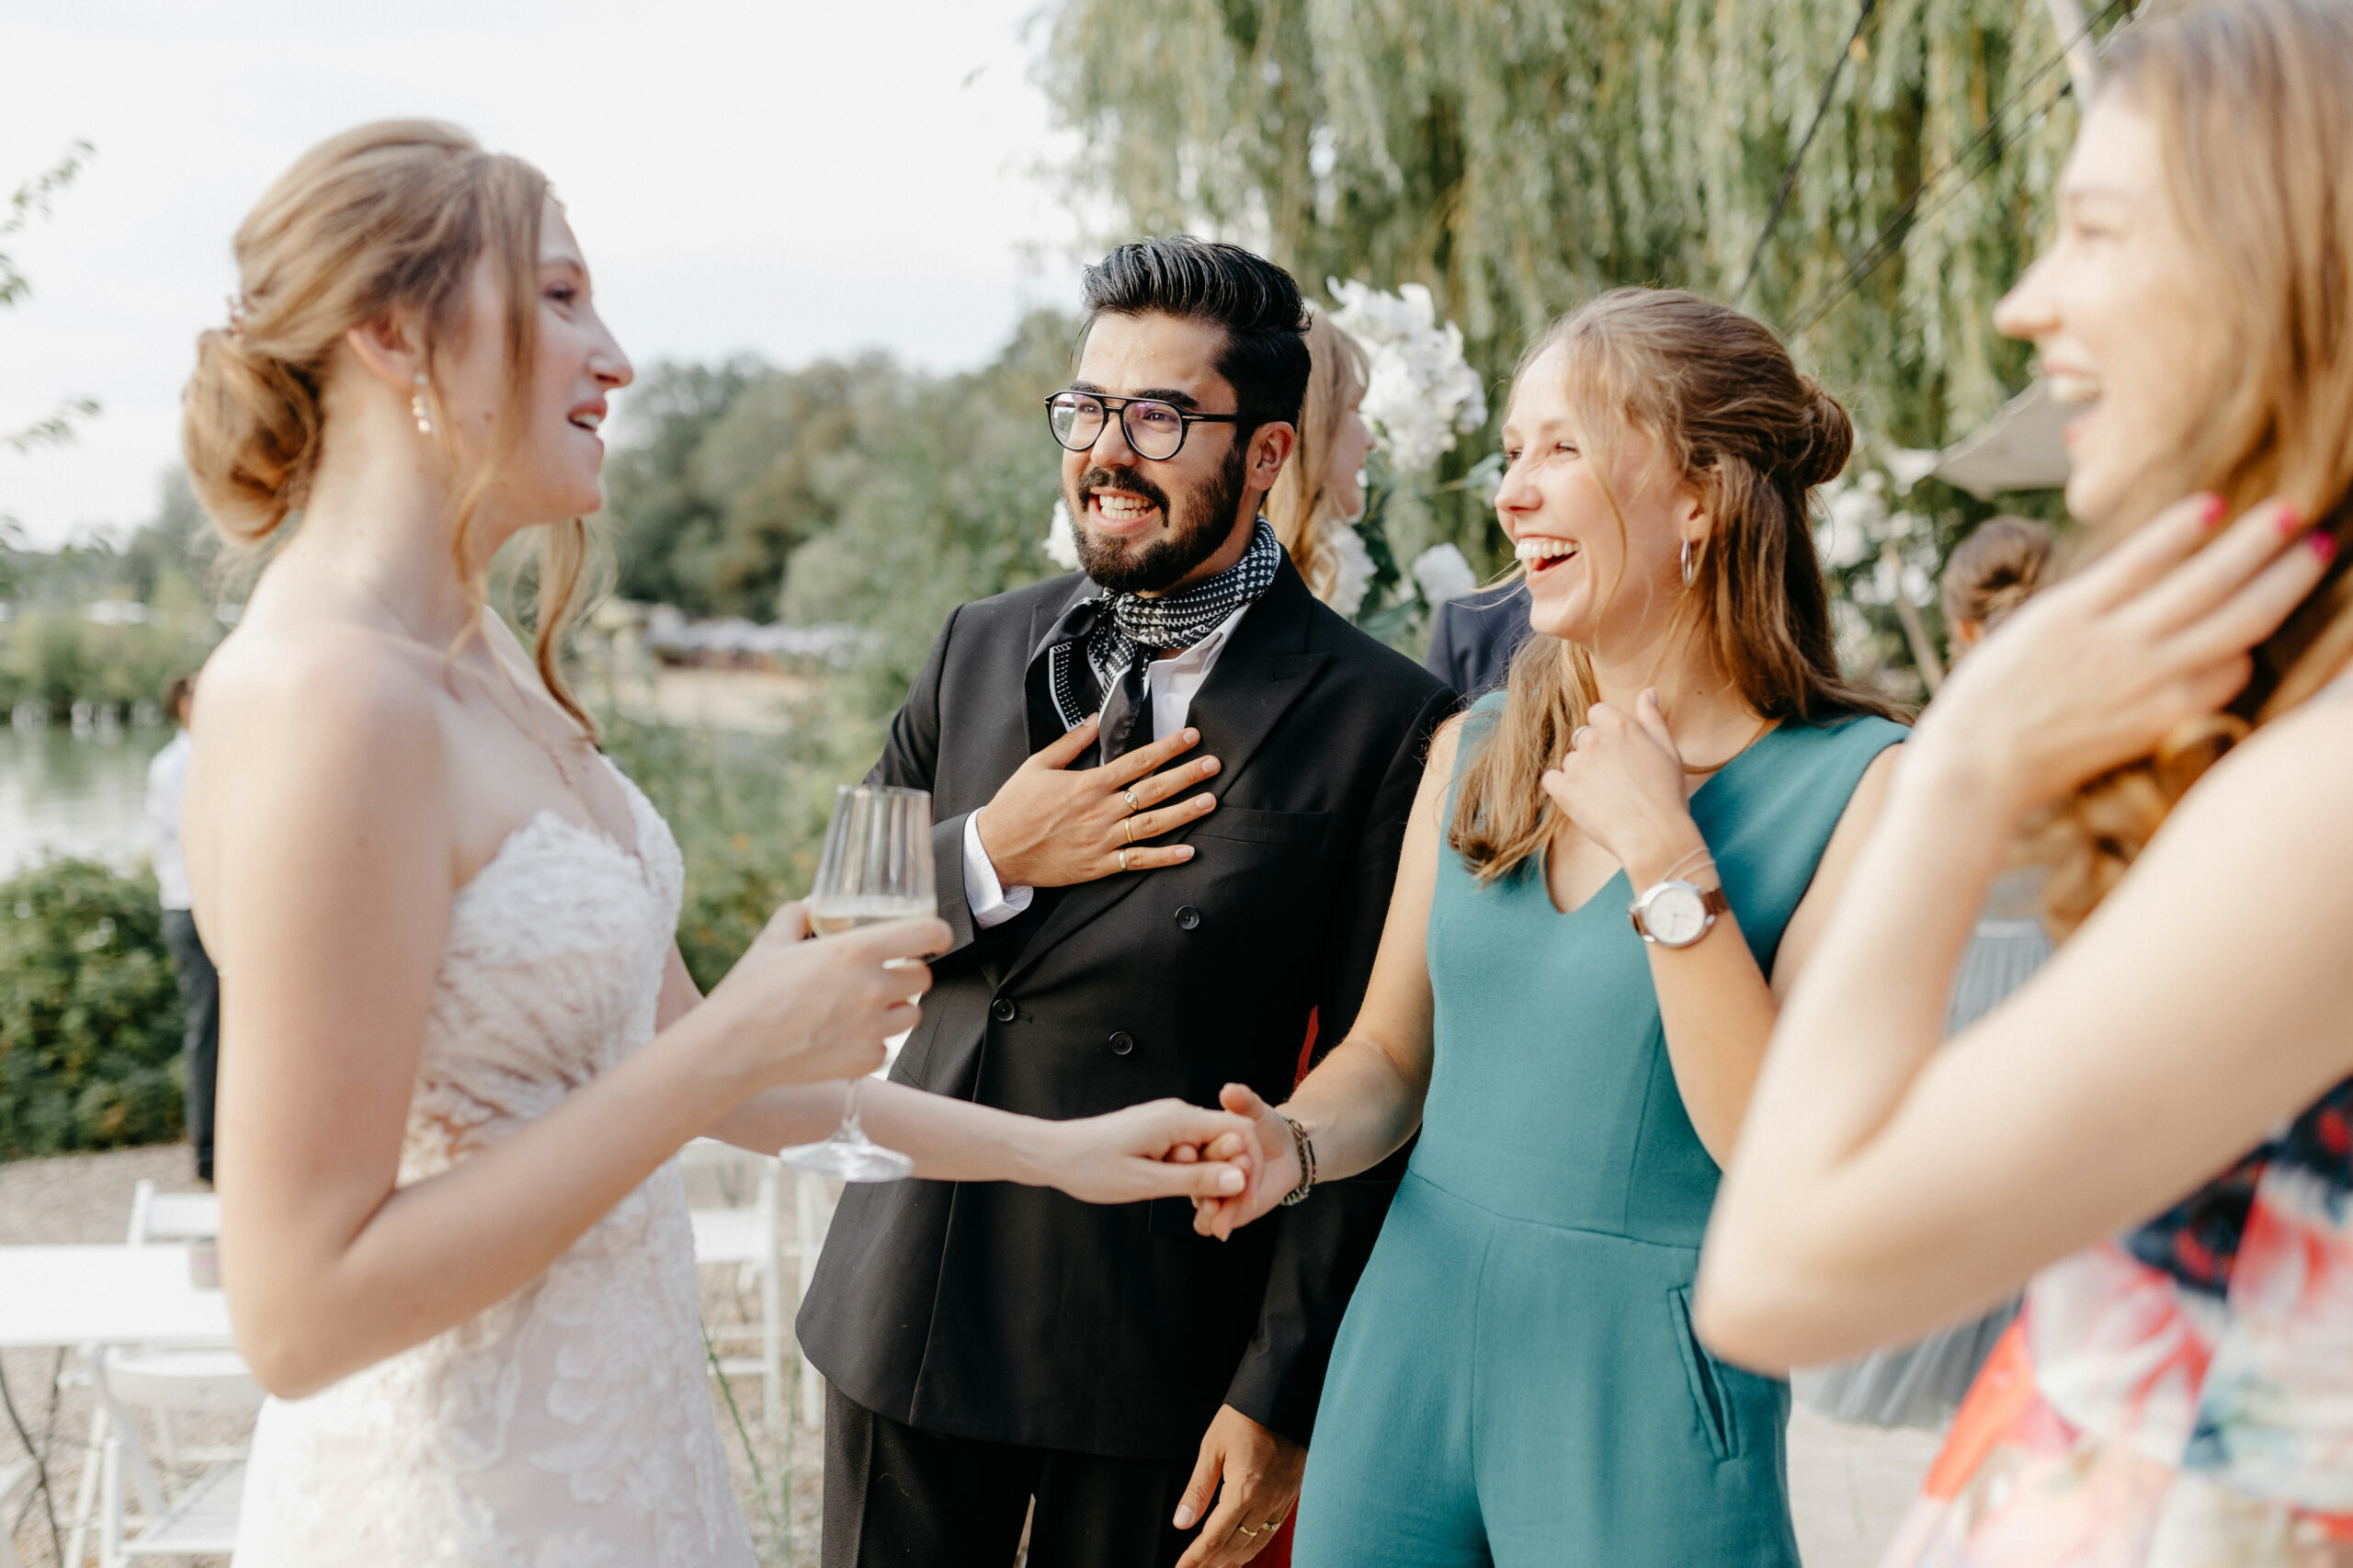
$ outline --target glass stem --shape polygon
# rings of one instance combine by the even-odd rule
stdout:
[[[866,1137],[860,1122],[858,1107],[860,1088],[865,1080],[862,1076],[848,1081],[842,1119],[835,1135],[839,1139],[854,1142],[865,1142]]]

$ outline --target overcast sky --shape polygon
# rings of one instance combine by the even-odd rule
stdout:
[[[0,193],[55,161],[78,136],[97,148],[83,176],[10,248],[34,295],[0,316],[0,430],[38,419],[67,394],[98,398],[105,409],[72,447],[21,457],[0,450],[0,510],[44,546],[91,529],[125,529],[150,514],[160,472],[176,460],[177,400],[197,330],[223,319],[233,230],[269,181],[324,134],[386,115],[446,117],[550,173],[594,268],[605,315],[639,365],[750,350],[782,363],[876,345],[938,369],[984,360],[1026,307],[1071,302],[1078,226],[1045,172],[1063,152],[1030,74],[1032,0],[667,0],[659,6],[607,0],[406,0],[369,6],[324,0],[0,0]]]

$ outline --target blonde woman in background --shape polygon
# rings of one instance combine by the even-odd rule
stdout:
[[[1886,1562],[1903,1568],[2341,1568],[2353,1563],[2353,822],[2344,793],[2353,765],[2353,589],[2340,549],[2353,525],[2353,8],[2339,0],[2233,0],[2154,11],[2120,33],[2061,182],[2058,237],[1998,309],[2000,329],[2033,342],[2052,391],[2070,406],[2068,508],[2108,553],[2036,597],[1961,665],[1926,715],[1807,975],[1784,1009],[1705,1247],[1699,1328],[1722,1353],[1756,1367],[1853,1354],[1995,1302],[2029,1280],[2023,1313],[1985,1366]],[[1940,1050],[1942,1011],[1979,904],[2024,825],[2045,824],[2057,954],[2016,994]]]
[[[748,1568],[754,1559],[707,1394],[690,1231],[675,1153],[701,1133],[765,1152],[821,1136],[838,1120],[844,1081],[881,1064],[885,1037],[911,1027],[948,926],[917,918],[814,941],[802,906],[788,905],[706,1000],[676,954],[681,858],[662,817],[601,755],[556,657],[589,562],[582,517],[601,505],[602,423],[631,365],[597,314],[586,263],[542,174],[440,123],[399,120],[362,127],[314,147],[266,194],[235,239],[241,293],[225,327],[203,333],[186,397],[185,453],[205,506],[236,543],[277,546],[240,621],[202,674],[187,786],[185,851],[196,915],[223,975],[219,1154],[223,1277],[240,1349],[268,1391],[248,1467],[237,1568],[465,1568],[519,1563]],[[1038,1182],[1105,1201],[1241,1189],[1243,1172],[1160,1160],[1242,1122],[1176,1103],[1050,1123],[877,1084],[865,1119],[929,1177]],[[537,649],[529,652],[483,605],[483,579],[500,545],[534,528],[542,540]]]
[[[1370,366],[1363,347],[1333,323],[1327,312],[1315,311],[1307,335],[1313,364],[1293,454],[1265,502],[1265,513],[1297,570],[1318,598],[1332,605],[1346,585],[1347,544],[1336,537],[1364,513],[1362,469],[1376,442],[1359,410],[1369,384]]]

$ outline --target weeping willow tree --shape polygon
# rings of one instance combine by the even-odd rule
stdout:
[[[1427,284],[1465,331],[1475,365],[1500,380],[1530,336],[1554,315],[1607,287],[1633,283],[1683,286],[1741,303],[1781,328],[1803,365],[1839,391],[1866,428],[1893,446],[1938,447],[1977,426],[2025,381],[2028,353],[1992,332],[1991,310],[2046,231],[2057,172],[2075,124],[2062,38],[2043,0],[1058,0],[1048,9],[1040,75],[1062,119],[1082,134],[1074,183],[1108,201],[1129,233],[1195,229],[1261,246],[1314,290],[1328,277]],[[2091,28],[2104,30],[2129,14],[2131,0],[2086,1]],[[1467,545],[1484,538],[1475,507],[1465,506],[1459,531]]]

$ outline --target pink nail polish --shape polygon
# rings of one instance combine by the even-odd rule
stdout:
[[[2325,562],[2331,561],[2336,551],[2337,542],[2333,535],[2324,530],[2316,530],[2306,537],[2306,544],[2320,560]]]
[[[2283,504],[2280,507],[2276,521],[2283,536],[2291,538],[2299,532],[2302,526],[2302,519],[2294,506]]]

